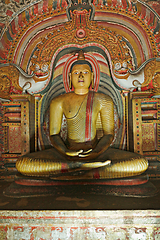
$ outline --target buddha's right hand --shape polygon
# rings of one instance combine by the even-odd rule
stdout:
[[[82,150],[76,151],[72,151],[70,150],[66,152],[66,155],[71,157],[80,156],[78,155],[84,151]]]

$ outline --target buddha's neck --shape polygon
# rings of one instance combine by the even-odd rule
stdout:
[[[74,93],[78,95],[84,95],[88,93],[89,91],[89,89],[74,89]]]

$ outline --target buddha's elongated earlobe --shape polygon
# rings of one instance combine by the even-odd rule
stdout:
[[[71,89],[72,88],[72,84],[71,79],[70,77],[69,84],[69,88]]]
[[[72,87],[71,74],[70,72],[69,74],[69,86],[70,90]]]
[[[92,89],[94,89],[94,80],[92,78]]]
[[[92,89],[94,89],[94,73],[92,71],[91,76],[91,78],[92,80],[91,79]]]

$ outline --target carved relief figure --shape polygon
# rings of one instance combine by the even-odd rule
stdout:
[[[30,153],[19,158],[16,164],[18,171],[25,175],[32,176],[39,176],[50,177],[54,179],[89,179],[98,178],[102,179],[113,178],[120,178],[138,175],[144,172],[148,167],[148,162],[145,158],[138,154],[111,148],[110,145],[114,137],[114,107],[113,100],[108,96],[98,92],[89,91],[89,87],[93,84],[93,77],[92,66],[85,60],[83,52],[80,51],[77,61],[72,64],[70,71],[70,81],[74,88],[74,91],[57,97],[52,100],[50,106],[50,137],[53,147],[50,149],[33,153]],[[64,114],[67,120],[67,128],[68,133],[66,143],[62,140],[59,134],[60,132],[63,114]],[[97,141],[97,132],[96,125],[98,118],[102,122],[103,135],[101,139]]]

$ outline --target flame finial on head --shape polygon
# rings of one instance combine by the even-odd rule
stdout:
[[[85,60],[85,58],[84,53],[81,49],[78,54],[77,61],[80,60]]]

